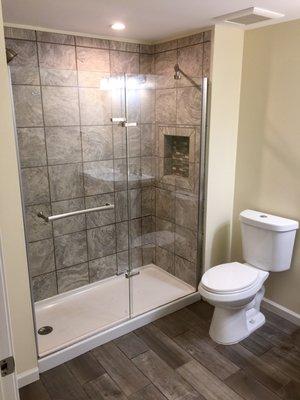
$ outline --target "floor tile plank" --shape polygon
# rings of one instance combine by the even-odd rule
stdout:
[[[138,392],[132,395],[127,399],[132,400],[166,400],[166,397],[152,384],[144,388]]]
[[[151,349],[163,360],[172,368],[177,368],[182,365],[191,360],[191,357],[180,347],[171,339],[163,333],[156,327],[151,324],[137,330],[136,333],[143,341]]]
[[[68,369],[65,364],[61,365],[41,374],[41,379],[49,394],[52,400],[84,400],[88,399],[88,398],[82,387]]]
[[[148,380],[123,353],[117,347],[113,342],[109,342],[93,350],[92,349],[92,353],[104,368],[106,371],[124,392],[128,396],[136,392],[151,383]]]
[[[283,318],[263,308],[262,311],[265,316],[266,320],[271,324],[273,325],[279,329],[283,332],[289,335],[296,331],[298,328],[296,325],[286,319]]]
[[[241,340],[241,345],[257,356],[260,356],[269,350],[273,347],[273,344],[269,341],[265,339],[261,336],[257,334],[256,335],[256,331],[247,338],[242,341]]]
[[[196,335],[192,332],[188,332],[178,336],[174,339],[178,345],[179,345],[195,359],[199,362],[215,375],[222,380],[227,378],[238,371],[239,367],[237,366],[212,347],[207,344],[207,343],[199,341]]]
[[[176,312],[168,315],[155,321],[153,324],[158,328],[164,333],[171,338],[173,338],[189,330],[189,328],[186,322],[183,318],[180,318],[180,312]]]
[[[250,375],[247,374],[243,371],[239,371],[225,380],[225,383],[246,400],[280,400],[280,397],[263,385],[256,380]]]
[[[147,345],[133,332],[130,333],[125,335],[115,340],[114,341],[114,342],[121,351],[130,359],[148,350],[149,349]]]
[[[281,397],[282,399],[287,400],[300,400],[300,382],[294,381],[292,379],[292,381],[282,388],[280,390],[278,393]]]
[[[133,359],[134,363],[163,394],[168,400],[186,400],[187,398],[196,400],[199,399],[199,394],[178,374],[171,368],[156,354],[151,349],[149,351],[140,355]]]
[[[178,368],[179,374],[197,390],[205,399],[210,400],[242,400],[242,397],[241,397],[209,371],[195,360],[194,360]]]
[[[84,389],[88,395],[90,399],[96,400],[125,400],[127,399],[125,395],[111,378],[108,374],[105,373],[96,379],[84,385]]]
[[[79,382],[82,385],[88,382],[97,378],[106,372],[105,371],[94,357],[90,352],[88,352],[66,363],[66,365]]]
[[[260,358],[267,363],[276,367],[295,380],[298,380],[300,383],[300,351],[295,348],[290,349],[286,349],[282,347],[274,347]]]
[[[50,400],[50,397],[43,384],[41,380],[37,380],[39,381],[36,381],[31,384],[21,388],[19,391],[20,396],[20,400]]]

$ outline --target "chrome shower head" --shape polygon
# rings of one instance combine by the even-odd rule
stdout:
[[[7,48],[6,49],[6,55],[7,63],[10,63],[17,55],[17,54],[14,50]]]
[[[175,64],[174,67],[175,74],[174,75],[174,79],[177,80],[181,79],[181,72],[178,64]]]

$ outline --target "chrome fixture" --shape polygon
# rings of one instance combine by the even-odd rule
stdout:
[[[175,73],[174,75],[174,79],[177,80],[181,79],[181,72],[178,62],[176,65],[175,63],[174,69]]]
[[[97,207],[81,210],[71,212],[62,214],[59,214],[51,216],[46,216],[41,212],[40,211],[37,215],[38,217],[43,219],[46,222],[51,222],[59,219],[66,218],[72,216],[98,211],[102,211],[114,209],[114,204],[107,203],[103,206]]]
[[[112,119],[111,117],[111,122],[113,122],[114,124],[114,122],[123,127],[135,127],[139,124],[136,122],[130,122],[132,123],[127,122],[126,118],[120,117],[113,117]]]
[[[17,55],[17,54],[14,50],[7,48],[6,49],[6,55],[7,63],[9,64]]]

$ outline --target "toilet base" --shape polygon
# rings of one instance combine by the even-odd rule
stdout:
[[[217,306],[215,309],[209,332],[211,338],[216,342],[223,345],[230,345],[238,343],[249,336],[253,332],[265,323],[265,316],[255,307],[251,308],[245,307],[241,309],[230,309],[222,308]]]

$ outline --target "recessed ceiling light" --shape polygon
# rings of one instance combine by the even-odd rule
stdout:
[[[117,30],[121,30],[125,29],[125,25],[124,24],[120,22],[117,22],[111,25],[111,27],[112,29]]]

